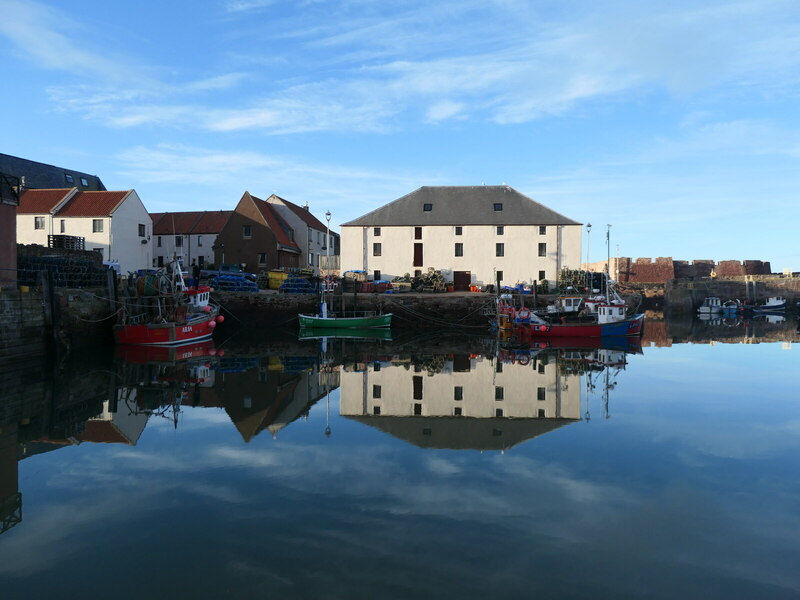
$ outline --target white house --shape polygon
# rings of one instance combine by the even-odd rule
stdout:
[[[468,289],[469,285],[484,285],[500,281],[502,285],[540,281],[556,282],[558,273],[563,267],[580,268],[582,225],[538,203],[508,186],[496,186],[470,186],[422,187],[411,193],[341,226],[341,266],[343,271],[363,270],[377,279],[388,279],[406,274],[420,274],[430,267],[437,269],[459,289]]]
[[[193,211],[189,212],[150,213],[153,223],[153,256],[154,266],[162,266],[175,256],[181,259],[183,264],[188,268],[195,262],[202,268],[214,261],[214,246],[218,235],[225,225],[233,211]]]
[[[23,244],[36,244],[48,246],[48,235],[66,235],[84,239],[85,249],[100,253],[104,260],[118,261],[122,272],[151,268],[151,246],[152,221],[135,190],[119,191],[80,191],[76,188],[59,189],[27,189],[21,195],[17,215],[17,242]]]
[[[313,269],[317,275],[322,267],[324,271],[327,255],[331,255],[331,264],[329,268],[333,270],[338,269],[337,259],[338,255],[337,233],[330,231],[330,239],[326,240],[329,228],[310,212],[307,204],[301,207],[274,194],[265,201],[273,206],[278,213],[294,231],[294,240],[301,250],[300,264]]]

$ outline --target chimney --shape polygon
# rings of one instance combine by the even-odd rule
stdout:
[[[309,210],[309,205],[307,200],[303,206],[303,208],[308,212]]]

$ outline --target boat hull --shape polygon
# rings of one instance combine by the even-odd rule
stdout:
[[[527,323],[515,324],[523,331],[527,330],[528,334],[533,338],[541,337],[570,338],[597,338],[623,336],[640,336],[643,331],[644,314],[641,314],[619,322],[599,324],[595,323],[579,323],[545,324]]]
[[[179,345],[211,338],[216,324],[217,311],[213,311],[203,316],[184,323],[145,324],[135,325],[115,325],[114,330],[116,344],[127,345],[136,345],[159,346]]]
[[[322,317],[299,314],[300,327],[318,330],[321,329],[356,329],[387,328],[391,326],[392,314],[388,314],[365,317]]]
[[[372,328],[360,329],[356,328],[308,327],[301,327],[299,336],[299,340],[322,339],[320,338],[335,339],[375,340],[392,341],[390,328]]]

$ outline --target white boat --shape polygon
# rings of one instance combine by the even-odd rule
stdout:
[[[781,311],[785,310],[786,306],[786,300],[784,297],[776,296],[774,297],[770,297],[766,300],[764,304],[755,306],[753,310],[756,312],[770,312]]]
[[[722,311],[722,303],[719,297],[706,297],[701,305],[698,309],[698,314],[703,315],[720,314]]]

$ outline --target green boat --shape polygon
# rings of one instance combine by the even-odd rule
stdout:
[[[368,314],[360,316],[329,316],[325,317],[301,314],[298,316],[301,328],[311,328],[318,330],[323,328],[344,329],[359,329],[382,328],[389,328],[391,325],[392,313],[378,315]]]
[[[391,330],[387,328],[370,328],[366,329],[348,328],[338,328],[324,327],[320,328],[312,327],[300,327],[299,341],[324,338],[329,339],[372,340],[391,341],[392,337]]]

